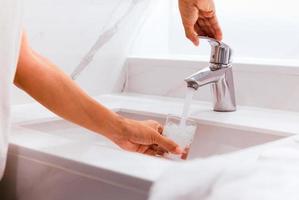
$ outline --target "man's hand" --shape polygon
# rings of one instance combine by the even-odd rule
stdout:
[[[119,121],[118,126],[122,127],[120,132],[116,131],[108,135],[110,139],[123,149],[128,151],[137,152],[144,154],[153,155],[162,155],[166,152],[174,153],[175,154],[180,154],[184,151],[180,149],[178,145],[171,140],[161,135],[164,128],[157,122],[152,120],[143,121],[139,121],[133,120],[126,118],[120,118],[120,123]]]
[[[222,39],[222,32],[217,19],[215,12],[215,8],[213,0],[179,0],[179,7],[185,32],[187,38],[192,41],[194,45],[199,46],[199,40],[198,36],[205,36],[213,38],[220,40]]]

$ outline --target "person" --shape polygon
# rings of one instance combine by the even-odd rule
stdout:
[[[30,47],[26,34],[21,28],[21,10],[21,0],[1,0],[0,15],[0,106],[0,176],[3,175],[7,150],[7,137],[9,130],[9,106],[10,84],[14,83],[18,87],[26,92],[45,107],[61,117],[97,133],[102,134],[122,148],[126,150],[146,154],[153,155],[167,151],[175,154],[179,154],[183,153],[182,149],[173,141],[161,135],[163,128],[158,122],[150,120],[146,121],[138,121],[125,118],[110,110],[96,101],[85,93],[80,87],[56,66]],[[186,35],[195,45],[199,45],[198,35],[208,36],[221,40],[221,31],[219,27],[215,13],[215,7],[212,0],[179,0],[179,6]]]

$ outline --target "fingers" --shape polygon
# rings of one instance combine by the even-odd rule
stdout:
[[[157,122],[152,120],[147,120],[149,121],[145,121],[146,124],[153,128],[155,132],[152,132],[151,135],[151,144],[156,144],[161,147],[165,149],[165,151],[169,151],[169,152],[177,154],[180,154],[184,151],[181,151],[181,150],[176,143],[169,139],[161,135],[163,131],[163,129],[162,125]],[[159,134],[156,133],[158,132]]]
[[[147,145],[139,145],[139,146],[136,151],[137,152],[143,154],[149,149],[149,146]]]
[[[209,23],[214,35],[214,38],[218,40],[222,40],[222,32],[216,16],[215,14],[213,17],[209,19]]]
[[[197,33],[195,29],[195,25],[190,26],[188,25],[189,26],[184,26],[185,30],[185,34],[188,39],[196,46],[200,45],[199,44],[198,34]]]
[[[222,32],[216,16],[214,12],[209,12],[199,11],[199,17],[197,21],[197,23],[198,35],[202,36],[206,36],[217,39],[218,40],[222,40]]]
[[[213,1],[209,0],[197,1],[183,0],[179,0],[179,6],[186,37],[193,42],[194,45],[199,46],[199,41],[198,36],[207,36],[218,40],[222,40],[222,32],[215,13],[215,7]]]
[[[222,32],[216,16],[214,13],[208,12],[209,13],[203,12],[205,13],[201,12],[200,13],[199,17],[195,24],[190,24],[184,25],[186,37],[194,43],[194,45],[198,46],[199,45],[199,41],[198,36],[206,36],[217,39],[218,40],[222,40]]]
[[[151,145],[148,145],[136,144],[128,141],[122,144],[121,143],[121,148],[127,151],[141,153],[141,154],[145,154],[154,156],[158,155],[162,156],[168,151],[161,147],[155,144]]]
[[[194,5],[187,1],[179,1],[179,7],[181,15],[182,21],[184,28],[186,37],[191,41],[192,41],[194,45],[198,46],[199,44],[198,34],[197,33],[195,29],[195,25],[198,18],[198,11],[196,7]]]
[[[166,151],[176,154],[182,154],[183,152],[175,142],[161,135],[163,128],[158,122],[151,120],[139,122],[137,121],[132,120],[130,121],[134,126],[135,124],[135,128],[132,128],[128,135],[127,136],[114,141],[115,142],[122,148],[126,150],[136,152],[150,154],[154,152],[148,149],[151,149],[155,151],[155,149],[148,147],[152,147],[152,145],[156,145],[160,147]]]
[[[158,131],[161,135],[163,131],[163,126],[159,123],[153,120],[148,120],[144,122],[148,125],[148,126],[152,128],[156,131]]]
[[[127,150],[129,149],[130,151],[139,153],[154,156],[158,156],[156,155],[162,156],[167,152],[166,150],[162,148],[157,145],[140,145],[132,143],[131,142],[128,146],[127,144]]]
[[[162,125],[159,124],[158,128],[157,126],[157,131],[161,134],[162,134],[164,129]]]
[[[199,25],[198,21],[195,25],[195,29],[199,36],[206,36],[206,34],[203,30],[203,29],[199,27],[202,25]]]
[[[183,152],[183,150],[173,141],[159,134],[153,134],[152,137],[152,143],[154,144],[158,144],[156,145],[160,146],[169,152],[176,154],[182,154]]]
[[[197,21],[197,25],[199,30],[198,32],[200,37],[201,36],[213,37],[212,34],[211,29],[210,31],[209,25],[205,19],[200,19]]]
[[[154,156],[163,156],[167,151],[162,148],[158,147],[160,146],[155,145],[151,145],[144,153],[144,154]]]

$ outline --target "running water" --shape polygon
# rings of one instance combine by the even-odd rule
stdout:
[[[184,130],[186,125],[186,121],[189,115],[189,112],[192,101],[194,94],[195,90],[193,88],[189,88],[188,86],[186,94],[185,99],[182,115],[181,114],[180,130]]]
[[[189,112],[193,97],[195,90],[191,88],[188,88],[186,94],[183,110],[182,114],[180,118],[176,118],[169,116],[167,117],[166,124],[163,131],[163,135],[164,135],[169,138],[176,142],[184,151],[182,155],[178,156],[176,155],[166,154],[165,157],[172,159],[183,159],[183,160],[187,159],[191,143],[192,143],[194,136],[197,127],[192,120],[188,119],[189,115]],[[180,120],[175,120],[178,119]]]

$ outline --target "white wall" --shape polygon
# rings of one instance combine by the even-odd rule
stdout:
[[[223,30],[224,38],[224,42],[228,43],[234,50],[234,58],[241,59],[272,60],[276,59],[283,60],[299,60],[299,12],[297,11],[299,4],[296,0],[286,0],[282,1],[272,0],[215,0],[218,17]],[[209,55],[209,47],[205,41],[199,48],[195,47],[188,41],[185,38],[176,0],[165,0],[158,3],[160,7],[148,21],[141,34],[135,44],[132,54],[137,55],[149,55],[153,56],[170,55],[177,56],[181,55],[196,56],[202,56],[204,57]],[[139,44],[143,41],[148,41],[146,45],[140,46]],[[167,8],[171,8],[168,14]],[[156,41],[152,38],[160,38]]]
[[[69,74],[72,72],[106,28],[110,28],[125,14],[132,2],[137,3],[126,18],[122,19],[121,23],[115,28],[116,33],[110,38],[108,43],[98,52],[88,67],[77,80],[80,85],[92,95],[104,93],[110,93],[121,89],[123,81],[117,81],[122,78],[122,71],[131,43],[135,36],[147,12],[147,7],[151,0],[41,0],[25,0],[24,26],[29,35],[29,37],[32,47],[47,57]],[[13,95],[13,104],[19,104],[33,101],[28,96],[16,89]]]
[[[171,15],[170,8],[170,2],[175,0],[155,0],[155,7],[150,13],[146,19],[144,24],[141,29],[133,45],[131,50],[130,55],[135,56],[145,56],[154,57],[159,56],[169,55],[170,47],[169,48],[170,39],[169,35],[170,29],[170,19]]]
[[[108,44],[99,51],[90,65],[76,81],[92,95],[115,92],[122,90],[123,76],[123,68],[127,55],[150,57],[162,57],[167,56],[180,57],[181,55],[193,57],[207,57],[209,53],[209,47],[204,41],[199,48],[195,47],[185,38],[177,6],[177,0],[134,0],[140,2],[137,7],[121,25]],[[58,65],[66,72],[70,74],[97,39],[102,32],[104,26],[110,27],[122,14],[132,0],[26,0],[24,26],[29,35],[32,46]],[[294,60],[299,61],[299,15],[296,11],[297,2],[293,0],[278,1],[268,0],[224,0],[215,0],[219,18],[224,34],[224,40],[234,48],[234,58],[249,58],[251,62],[256,59],[270,59],[272,63],[278,60],[283,63],[287,60]],[[31,102],[32,100],[18,90],[14,90],[13,104]],[[136,39],[135,34],[144,20],[142,16],[146,16],[146,20]],[[130,44],[135,39],[133,47],[129,54]],[[146,9],[148,2],[151,2],[151,9]],[[148,15],[147,10],[151,10]]]

